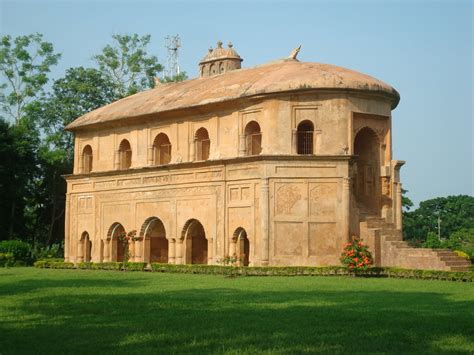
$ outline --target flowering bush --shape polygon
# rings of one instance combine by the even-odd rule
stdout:
[[[343,265],[344,265],[350,270],[355,270],[353,271],[362,270],[366,270],[373,262],[372,255],[367,246],[363,244],[360,240],[356,238],[352,242],[345,245],[344,250],[342,254],[340,259]]]

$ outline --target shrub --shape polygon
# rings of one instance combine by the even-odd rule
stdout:
[[[33,250],[33,258],[37,260],[56,258],[61,258],[64,253],[62,244],[53,244],[50,246],[42,247],[38,247]]]
[[[347,243],[344,248],[343,252],[340,259],[343,265],[345,265],[349,270],[354,271],[366,270],[373,262],[372,255],[367,246],[362,243],[359,239],[355,238],[351,243]]]
[[[0,242],[0,253],[7,253],[13,255],[14,262],[19,264],[23,263],[24,265],[29,264],[32,262],[31,252],[31,248],[29,244],[25,242],[18,240],[5,240]]]
[[[123,264],[123,269],[127,271],[144,271],[147,264],[148,263],[140,262],[127,262]]]
[[[9,253],[0,253],[0,267],[9,267],[14,265],[14,259],[13,254]]]

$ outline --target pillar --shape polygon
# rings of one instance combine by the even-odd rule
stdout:
[[[84,173],[84,158],[82,154],[79,157],[79,172],[80,174]]]
[[[229,248],[229,256],[232,257],[234,255],[236,255],[236,240],[233,238],[230,239]]]
[[[208,244],[208,257],[207,264],[211,265],[213,262],[213,239],[211,238],[207,240]]]
[[[70,245],[70,241],[69,243],[70,235],[70,230],[69,226],[70,218],[69,219],[70,213],[70,195],[66,193],[65,208],[65,234],[64,245],[65,261],[69,262],[70,260],[70,249],[69,251]]]
[[[154,164],[154,149],[153,145],[148,145],[147,154],[147,160],[148,166],[153,166]]]
[[[143,238],[142,240],[138,240],[134,242],[135,246],[134,247],[134,260],[137,262],[144,262],[142,253],[143,245]]]
[[[292,132],[291,150],[291,151],[293,154],[297,154],[297,140],[298,142],[297,130],[295,129],[293,129]]]
[[[246,154],[246,136],[244,134],[240,134],[242,135],[239,135],[239,150],[238,155],[241,156],[245,156]]]
[[[261,262],[263,266],[269,265],[269,183],[268,178],[264,178],[261,182],[261,196],[260,200],[261,206],[260,205],[261,217],[261,225],[262,247],[262,255]]]
[[[175,251],[176,245],[175,239],[168,239],[168,263],[171,264],[175,264],[176,262],[176,255]]]
[[[342,195],[343,217],[342,223],[343,233],[343,238],[346,242],[350,242],[350,189],[351,179],[348,177],[344,177],[342,183]]]
[[[129,247],[130,261],[134,262],[139,260],[137,260],[135,259],[136,255],[135,254],[135,250],[136,244],[135,246],[135,241],[129,241]]]
[[[143,241],[144,245],[143,250],[144,257],[143,259],[146,264],[150,263],[150,249],[151,243],[150,238],[144,238]]]
[[[320,154],[321,152],[322,140],[321,138],[322,134],[322,130],[318,129],[316,129],[315,131],[314,129],[313,140],[313,145],[314,143],[313,150],[313,154]]]
[[[399,181],[396,185],[396,228],[401,231],[402,231],[402,185]]]
[[[76,261],[79,262],[83,262],[84,260],[84,243],[82,240],[78,242],[77,247],[77,252],[76,257],[77,255]]]
[[[189,157],[189,161],[194,161],[195,159],[195,140],[193,139],[189,141],[189,151],[190,149]]]
[[[114,168],[115,170],[119,170],[120,168],[120,153],[117,149],[114,154]]]
[[[175,263],[178,264],[184,264],[183,255],[183,239],[178,239],[176,240],[175,251]]]
[[[104,259],[103,257],[104,262],[109,262],[110,260],[110,239],[106,239],[104,242],[103,253],[104,251]]]

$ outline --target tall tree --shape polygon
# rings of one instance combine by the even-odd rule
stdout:
[[[155,84],[154,81],[158,73],[162,71],[162,67],[159,63],[157,57],[148,54],[147,47],[150,42],[151,35],[140,36],[136,34],[130,35],[117,35],[112,35],[113,43],[105,46],[100,54],[93,57],[98,64],[100,69],[114,84],[114,93],[117,98],[121,98],[149,88],[153,88]]]
[[[37,33],[24,36],[20,36],[13,39],[8,35],[1,38],[0,47],[0,73],[2,76],[2,82],[0,86],[0,103],[2,110],[6,113],[8,118],[18,123],[23,115],[27,105],[41,94],[44,86],[48,81],[48,75],[51,67],[57,63],[61,55],[54,52],[54,49],[52,44],[43,40],[43,36]]]
[[[116,99],[113,88],[113,84],[108,77],[96,69],[79,67],[68,69],[64,77],[54,81],[50,94],[30,105],[28,112],[28,117],[34,117],[43,133],[43,139],[38,152],[39,165],[41,169],[41,180],[36,184],[36,201],[42,201],[41,207],[36,211],[35,217],[34,230],[37,234],[36,239],[47,245],[62,240],[63,236],[66,185],[61,175],[72,173],[74,145],[72,134],[64,130],[64,127],[75,119],[86,113],[111,102]]]

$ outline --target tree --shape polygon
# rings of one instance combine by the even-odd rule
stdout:
[[[136,34],[131,35],[112,35],[113,43],[105,46],[100,54],[93,57],[98,64],[100,69],[114,84],[114,91],[116,98],[121,98],[149,88],[153,88],[155,84],[154,80],[158,73],[162,71],[162,67],[158,62],[157,56],[147,54],[147,47],[150,42],[151,36],[147,35],[141,37]]]
[[[474,228],[474,197],[466,195],[460,195],[456,196],[452,196],[436,198],[421,202],[419,206],[416,210],[404,213],[404,234],[406,239],[413,240],[424,241],[429,232],[437,232],[438,222],[438,215],[441,220],[441,237],[445,239],[449,238],[452,233],[463,228]]]
[[[4,80],[0,87],[0,104],[4,112],[17,124],[24,113],[25,108],[30,102],[41,94],[44,86],[48,81],[47,75],[50,71],[51,66],[56,65],[61,55],[54,53],[54,49],[51,43],[44,41],[41,34],[36,33],[24,36],[20,36],[13,39],[9,35],[2,37],[0,44],[0,72]]]
[[[17,125],[10,125],[4,120],[0,118],[0,195],[2,198],[0,205],[0,239],[10,239],[17,238],[26,239],[28,236],[28,206],[32,198],[34,189],[33,182],[38,175],[37,160],[37,147],[39,143],[39,135],[28,120],[21,120]]]
[[[74,146],[72,134],[64,130],[64,126],[86,113],[111,102],[116,99],[113,88],[113,83],[102,73],[96,69],[79,67],[67,69],[65,76],[55,81],[52,86],[51,93],[31,104],[28,110],[28,116],[36,121],[43,134],[43,138],[38,153],[38,158],[41,175],[41,179],[37,181],[35,191],[35,201],[41,201],[41,204],[31,204],[39,207],[31,214],[35,216],[32,228],[36,240],[40,240],[47,245],[62,240],[63,234],[65,203],[66,185],[62,175],[72,173]]]

